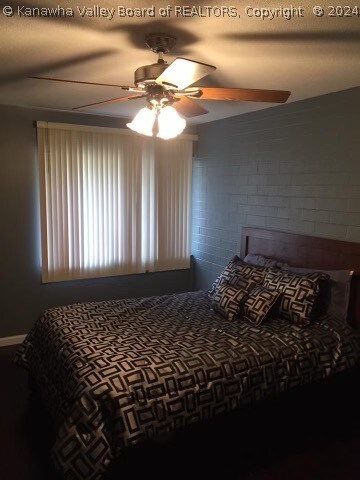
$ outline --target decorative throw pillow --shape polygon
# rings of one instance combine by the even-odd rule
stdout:
[[[329,280],[320,293],[326,312],[331,316],[347,319],[350,296],[350,291],[351,281],[353,274],[353,270],[317,270],[305,268],[289,267],[283,269],[295,273],[305,274],[312,273],[322,273],[330,276]]]
[[[271,270],[267,267],[257,266],[250,265],[240,260],[233,266],[232,272],[240,276],[248,278],[258,284],[263,284],[266,274]]]
[[[214,310],[219,313],[225,318],[232,320],[239,314],[240,310],[241,302],[246,298],[247,294],[246,290],[238,289],[225,283],[222,283],[216,287],[212,300],[211,305]]]
[[[328,280],[328,276],[321,273],[314,273],[306,275],[295,274],[290,272],[285,272],[269,272],[266,276],[264,282],[264,286],[270,289],[278,290],[281,294],[279,305],[279,315],[284,318],[298,325],[308,325],[314,318],[312,314],[314,304],[320,289],[319,285],[321,281]]]
[[[258,284],[254,281],[248,276],[243,276],[236,272],[236,268],[228,277],[225,283],[239,289],[244,289],[242,290],[250,291]],[[223,283],[222,281],[221,284]]]
[[[259,326],[281,294],[278,290],[272,290],[265,287],[261,285],[257,285],[248,295],[242,307],[242,315],[249,320]]]
[[[236,286],[236,281],[235,277],[241,277],[241,279],[247,279],[252,281],[256,284],[262,284],[267,273],[270,269],[266,267],[257,266],[253,266],[248,264],[241,260],[238,256],[234,256],[222,272],[217,278],[208,292],[209,297],[212,298],[214,294],[216,287],[224,282],[231,283]],[[242,280],[239,280],[241,284]]]
[[[228,281],[229,277],[232,275],[234,268],[237,264],[239,262],[241,262],[239,257],[236,254],[230,261],[228,264],[219,276],[218,276],[208,292],[209,297],[212,298],[213,295],[217,286],[221,283]]]

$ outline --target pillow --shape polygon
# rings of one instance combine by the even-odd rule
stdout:
[[[288,267],[288,264],[279,261],[275,259],[265,257],[261,255],[255,254],[249,254],[245,256],[244,261],[245,262],[251,265],[256,266],[264,266],[266,267],[282,269],[283,268]]]
[[[325,307],[326,311],[329,315],[342,318],[346,321],[347,317],[350,297],[350,288],[353,271],[349,270],[318,270],[302,268],[286,267],[286,270],[296,273],[304,274],[318,272],[324,273],[330,277],[329,284],[329,289],[325,289],[325,291],[320,293],[324,298]]]
[[[291,272],[279,271],[281,272],[269,272],[266,276],[264,282],[264,286],[270,289],[278,290],[281,294],[279,305],[279,314],[281,317],[299,325],[308,325],[311,321],[315,319],[315,314],[312,315],[314,304],[320,290],[320,283],[325,280],[329,280],[328,276],[322,273],[313,273],[305,275],[296,274]]]
[[[257,285],[251,291],[242,306],[242,315],[249,320],[259,326],[265,318],[268,313],[279,297],[281,295],[279,291],[269,289],[261,285]]]
[[[214,292],[211,304],[212,309],[220,314],[229,320],[232,320],[239,314],[241,302],[246,298],[247,294],[246,290],[240,289],[224,283],[217,286]]]
[[[243,279],[252,280],[255,284],[259,284],[263,283],[266,274],[270,269],[266,267],[256,266],[252,266],[242,261],[238,256],[234,256],[230,261],[221,274],[217,278],[208,292],[209,297],[212,298],[216,289],[218,285],[225,282],[227,283],[231,282],[234,286],[236,283],[235,276],[241,277]]]
[[[238,256],[237,255],[232,258],[228,264],[219,276],[218,276],[208,292],[209,297],[212,298],[213,295],[217,286],[222,282],[226,282],[232,274],[235,266],[240,260]]]
[[[266,275],[270,270],[268,267],[257,266],[253,266],[246,263],[240,260],[234,265],[232,273],[252,280],[253,281],[258,284],[262,284],[264,280]]]
[[[242,289],[248,291],[252,290],[258,284],[248,276],[243,276],[238,273],[235,267],[235,270],[230,274],[225,282],[227,284],[239,289]],[[221,285],[224,282],[220,282]]]

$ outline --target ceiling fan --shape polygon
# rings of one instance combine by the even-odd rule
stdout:
[[[154,53],[158,54],[158,59],[156,63],[139,67],[135,72],[135,86],[127,86],[81,81],[75,81],[53,78],[33,76],[29,77],[34,79],[90,85],[118,87],[131,93],[126,96],[119,97],[76,107],[72,110],[77,110],[140,98],[146,98],[149,111],[154,119],[151,129],[147,128],[147,133],[139,132],[151,135],[156,115],[163,111],[172,112],[172,121],[174,121],[173,109],[178,113],[189,118],[208,113],[209,112],[198,103],[198,99],[212,100],[245,101],[284,103],[290,95],[289,91],[212,87],[190,86],[213,71],[217,68],[211,65],[179,57],[169,64],[163,59],[163,55],[170,52],[176,43],[176,38],[170,35],[162,33],[156,33],[145,36],[146,44]],[[168,123],[169,117],[162,122],[164,126]],[[131,129],[136,118],[128,125]],[[149,112],[142,112],[149,117]],[[160,124],[160,114],[158,119]]]

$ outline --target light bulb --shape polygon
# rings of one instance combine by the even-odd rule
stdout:
[[[153,128],[155,120],[156,114],[155,110],[144,107],[137,114],[134,118],[131,123],[127,123],[127,127],[138,133],[143,134],[149,136],[153,136]]]
[[[184,129],[186,125],[186,121],[182,118],[172,106],[166,106],[161,109],[158,118],[158,132],[157,137],[164,139],[168,139],[173,138],[180,134]]]

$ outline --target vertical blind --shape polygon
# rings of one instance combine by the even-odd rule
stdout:
[[[189,225],[192,152],[193,137],[173,139],[169,142],[152,138],[123,133],[117,129],[37,122],[40,182],[42,241],[42,273],[44,282],[186,268],[190,265]]]

